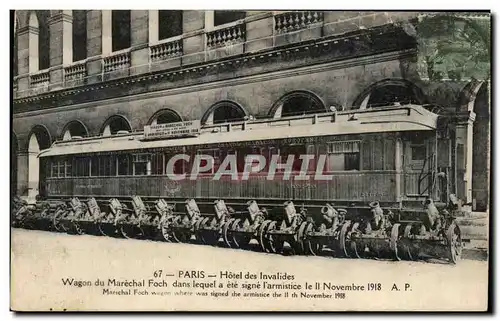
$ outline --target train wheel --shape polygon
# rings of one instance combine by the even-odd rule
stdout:
[[[308,252],[313,255],[316,256],[320,255],[323,247],[323,244],[315,239],[310,239],[306,241],[306,247]],[[314,226],[312,223],[308,223],[306,228],[305,230],[305,234],[306,236],[314,232]]]
[[[270,252],[279,254],[283,252],[284,242],[284,240],[279,236],[270,234],[269,236],[268,234],[269,244]],[[276,221],[272,221],[270,225],[268,227],[268,232],[276,229]]]
[[[461,259],[462,249],[462,243],[461,232],[459,227],[454,221],[450,226],[447,231],[447,238],[449,246],[449,254],[450,262],[454,264],[455,264]]]
[[[345,222],[342,226],[339,237],[339,248],[342,256],[347,257],[345,258],[350,258],[350,251],[348,251],[347,246],[348,242],[347,238],[349,237],[348,230],[350,226],[350,222]]]
[[[230,218],[223,226],[222,231],[222,235],[224,243],[228,248],[232,248],[234,245],[231,243],[233,242],[232,235],[230,234],[233,234],[229,231],[232,225],[235,220],[234,218]]]
[[[263,252],[269,252],[268,242],[267,235],[267,231],[268,225],[272,222],[269,220],[265,220],[259,227],[258,238],[259,236],[259,243],[261,248]]]
[[[411,245],[409,245],[405,242],[409,242],[412,232],[413,225],[410,223],[405,226],[403,237],[406,240],[403,244],[404,253],[406,256],[408,260],[410,260],[414,261],[418,259],[418,253],[413,250]]]
[[[399,238],[399,234],[400,224],[398,223],[392,227],[391,234],[390,243],[390,247],[394,255],[394,258],[398,261],[402,260],[399,254],[398,244]]]

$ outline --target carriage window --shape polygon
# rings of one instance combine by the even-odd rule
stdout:
[[[360,170],[360,141],[343,141],[341,142],[332,142],[328,143],[328,160],[327,165],[329,171],[341,171]]]
[[[130,175],[131,171],[130,160],[130,155],[126,154],[122,154],[124,155],[118,155],[117,158],[117,163],[118,169],[117,174],[120,175]]]
[[[90,159],[90,176],[99,176],[99,158],[96,156],[92,156]]]
[[[151,174],[154,175],[161,175],[163,174],[164,160],[164,154],[160,153],[156,153],[151,155]]]
[[[50,176],[55,178],[60,177],[71,177],[71,159],[53,159],[51,163],[51,169]]]
[[[99,157],[99,176],[116,176],[116,160],[114,156],[108,155],[104,155]]]
[[[306,154],[306,146],[304,145],[289,145],[281,147],[280,152],[280,161],[283,165],[287,162],[289,155],[294,155],[294,159],[292,169],[292,171],[300,171],[302,166],[302,159],[300,159],[300,156]]]
[[[76,157],[73,159],[72,176],[75,177],[82,177],[89,176],[89,173],[90,161],[88,157]]]
[[[411,146],[412,150],[412,160],[415,161],[424,161],[426,157],[426,150],[425,145],[413,145]]]
[[[212,166],[210,166],[210,170],[202,173],[212,173],[212,174],[217,172],[221,163],[220,151],[217,149],[213,149],[211,150],[200,150],[198,153],[200,154],[212,156],[213,160]],[[206,166],[210,160],[202,159],[200,163],[200,167]],[[176,162],[176,164],[178,163],[180,162]]]
[[[237,150],[237,152],[233,150],[233,153],[236,153],[237,161],[237,169],[239,173],[243,172],[244,170],[245,164],[245,160],[247,155],[262,155],[263,150],[259,147],[255,146],[250,146],[248,147],[242,147]],[[254,164],[257,164],[257,161],[254,161]]]
[[[134,154],[133,157],[133,174],[136,175],[146,175],[150,174],[151,170],[151,165],[150,161],[151,155],[149,154]],[[149,166],[149,171],[148,169]]]

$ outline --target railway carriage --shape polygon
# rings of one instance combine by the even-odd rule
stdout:
[[[386,205],[396,206],[405,201],[418,200],[429,196],[439,201],[438,170],[446,170],[450,164],[437,164],[439,139],[437,128],[438,116],[420,106],[379,108],[372,110],[343,111],[273,120],[258,120],[203,126],[197,135],[163,139],[156,135],[152,139],[143,133],[131,134],[118,134],[112,137],[81,138],[58,142],[39,156],[44,164],[46,178],[40,183],[44,196],[50,198],[87,197],[106,198],[139,195],[145,198],[165,198],[177,200],[192,198],[203,200],[224,199],[228,201],[247,199],[272,202],[292,199],[296,202],[364,203],[376,199]],[[258,154],[265,158],[265,167],[244,177],[245,156]],[[291,155],[293,160],[289,177],[283,168],[277,168],[271,180],[269,166],[273,155],[277,155],[279,164],[286,164]],[[236,168],[225,167],[234,174],[216,175],[228,154],[236,158]],[[207,171],[193,174],[194,161],[199,154],[210,156],[201,160],[201,168],[208,167]],[[179,154],[188,156],[189,160],[179,158],[168,170],[169,160]],[[304,158],[299,155],[309,155],[307,165]]]
[[[201,126],[199,120],[146,126],[143,132],[117,134],[105,137],[74,137],[70,140],[56,142],[48,149],[40,152],[40,197],[49,201],[62,201],[83,206],[80,211],[84,217],[94,217],[97,205],[98,214],[95,223],[100,227],[107,226],[105,236],[120,232],[127,237],[157,229],[166,241],[188,242],[191,236],[206,244],[216,245],[221,238],[228,247],[245,247],[251,239],[257,239],[262,250],[269,252],[283,252],[287,242],[295,253],[317,254],[326,246],[342,256],[359,257],[369,254],[393,253],[395,258],[415,259],[422,254],[413,244],[418,241],[453,262],[460,256],[461,236],[452,214],[461,207],[453,196],[457,157],[453,133],[453,117],[442,115],[421,105],[396,105],[370,109],[337,111],[275,119],[246,119],[242,121]],[[60,218],[75,221],[74,216]]]

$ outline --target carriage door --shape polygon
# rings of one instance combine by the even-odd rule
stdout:
[[[407,197],[424,197],[429,195],[429,188],[430,176],[427,169],[429,166],[428,162],[429,158],[428,151],[425,140],[422,136],[417,134],[409,136],[405,141],[404,155],[405,187],[405,192]]]

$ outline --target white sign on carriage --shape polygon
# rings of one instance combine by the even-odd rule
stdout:
[[[191,121],[187,121],[171,123],[151,125],[144,126],[144,139],[147,140],[163,139],[181,137],[191,136],[195,136],[199,134],[201,126],[200,120],[195,120]]]

